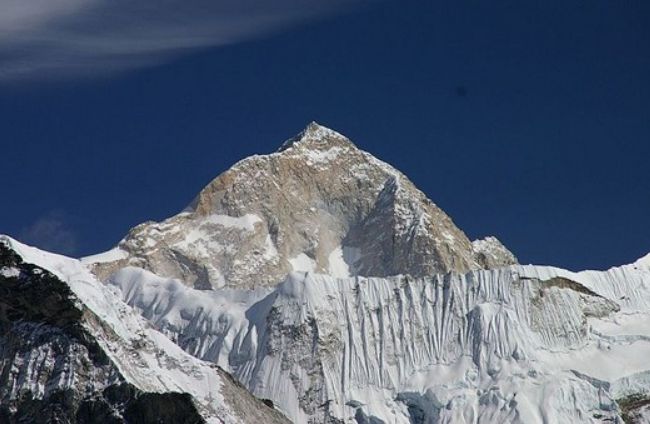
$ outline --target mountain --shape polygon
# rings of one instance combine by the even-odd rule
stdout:
[[[31,248],[7,237],[1,237],[0,243],[0,422],[7,423],[154,423],[227,423],[250,422],[287,423],[285,417],[251,395],[220,368],[190,356],[153,328],[140,316],[120,300],[115,291],[97,281],[79,261]]]
[[[175,277],[198,289],[227,287],[246,288],[275,285],[290,271],[308,271],[344,277],[357,275],[379,277],[407,274],[417,277],[452,271],[459,272],[516,263],[516,258],[494,238],[474,245],[449,217],[397,170],[358,148],[343,135],[312,122],[303,132],[283,144],[276,153],[244,159],[209,183],[183,212],[160,223],[148,222],[135,227],[111,254],[90,259],[97,262],[95,272],[103,278],[127,265],[143,268],[165,277]]]
[[[63,416],[67,422],[110,421],[151,422],[160,417],[164,422],[268,422],[381,424],[576,423],[648,423],[650,414],[650,256],[606,271],[573,272],[553,267],[518,264],[514,255],[493,236],[471,242],[452,220],[398,171],[356,147],[345,136],[313,123],[273,154],[244,159],[209,183],[183,212],[162,222],[148,222],[135,227],[113,250],[80,260],[49,254],[4,237],[0,246],[0,421],[16,422],[24,418]]]
[[[399,276],[385,278],[337,277],[294,271],[276,288],[262,292],[230,289],[207,293],[138,268],[125,268],[108,281],[119,288],[126,302],[142,312],[152,323],[191,355],[216,363],[228,370],[257,396],[271,398],[294,422],[421,423],[514,423],[617,422],[633,398],[638,406],[650,405],[650,361],[650,268],[632,264],[605,271],[572,272],[552,267],[514,265],[492,270],[478,270],[419,278]]]

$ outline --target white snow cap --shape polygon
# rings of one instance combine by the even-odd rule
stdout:
[[[336,144],[344,144],[350,147],[356,148],[356,146],[345,136],[327,127],[321,125],[314,121],[312,121],[306,126],[304,130],[297,135],[289,139],[282,144],[278,150],[280,152],[287,150],[296,146],[307,144],[311,147],[321,149],[331,147],[333,141]]]
[[[634,263],[637,267],[650,269],[650,253],[648,253],[648,254],[640,258]]]

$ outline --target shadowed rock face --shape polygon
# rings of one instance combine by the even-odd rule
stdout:
[[[222,384],[213,390],[223,396],[222,404],[203,404],[188,393],[164,391],[159,388],[145,389],[133,382],[132,367],[128,360],[115,359],[116,344],[125,349],[128,357],[133,358],[150,347],[143,333],[140,345],[133,345],[114,332],[111,326],[86,306],[68,284],[46,269],[27,263],[0,239],[0,423],[144,423],[195,424],[207,422],[205,418],[214,418],[226,422],[255,422],[284,423],[288,422],[282,415],[248,393],[224,371],[215,367],[204,368],[203,378],[209,378],[209,373],[214,373]],[[178,365],[161,350],[158,355],[172,371]],[[179,364],[186,367],[181,372],[192,372],[191,364]],[[101,285],[97,280],[86,283]],[[146,363],[138,363],[138,367],[146,367]]]
[[[0,276],[0,421],[4,423],[24,422],[107,423],[131,422],[200,423],[204,421],[197,411],[189,395],[177,393],[145,393],[124,381],[115,365],[111,362],[83,323],[92,313],[79,303],[68,286],[48,271],[24,262],[16,253],[0,242],[0,268],[13,270],[13,274]]]
[[[434,204],[402,174],[387,164],[360,150],[349,140],[339,133],[312,123],[302,133],[286,142],[275,154],[246,158],[208,184],[184,212],[161,223],[148,222],[135,227],[119,245],[122,255],[120,260],[96,258],[95,272],[103,279],[125,265],[139,266],[163,276],[179,278],[196,288],[265,286],[276,284],[290,271],[313,271],[334,276],[389,276],[399,274],[422,276],[452,271],[465,272],[472,269],[502,266],[517,261],[499,242],[482,244],[479,252],[443,211]]]

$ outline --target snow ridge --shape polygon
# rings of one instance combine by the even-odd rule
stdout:
[[[90,381],[94,386],[83,388],[90,393],[96,392],[120,379],[147,393],[188,393],[206,422],[223,423],[241,423],[254,416],[273,422],[286,422],[282,416],[263,405],[260,401],[250,398],[229,379],[223,371],[190,355],[150,325],[142,316],[120,300],[119,291],[98,281],[80,261],[62,256],[48,253],[20,243],[6,236],[0,236],[0,243],[18,254],[24,261],[38,266],[51,272],[68,286],[75,297],[73,301],[83,310],[88,309],[91,314],[84,314],[83,324],[113,364],[103,369],[92,369],[94,376]],[[56,375],[54,366],[63,361],[61,354],[52,350],[52,345],[45,344],[23,357],[16,357],[8,364],[19,377],[11,387],[2,387],[1,390],[9,390],[8,399],[15,399],[27,390],[38,399],[43,399],[52,391],[69,389],[78,390],[77,385],[84,383],[78,379],[74,371],[76,365],[69,363],[70,373],[63,372],[57,380],[50,379],[47,386],[39,385],[46,375]],[[83,358],[85,350],[82,346],[72,346],[71,358]],[[31,337],[45,337],[38,334],[51,329],[46,326],[36,326]],[[248,409],[239,406],[241,402],[250,404]],[[22,325],[33,325],[27,322]]]
[[[271,398],[294,422],[352,420],[356,416],[373,417],[387,422],[408,423],[421,412],[435,422],[474,422],[479,417],[497,422],[591,422],[593,416],[616,417],[616,398],[648,387],[648,367],[643,359],[650,353],[650,329],[646,306],[650,298],[650,273],[629,265],[603,272],[574,273],[553,267],[519,266],[418,279],[402,276],[387,278],[337,278],[311,273],[292,273],[276,289],[251,295],[245,291],[231,291],[218,294],[223,299],[218,306],[183,304],[183,314],[169,313],[154,300],[161,277],[133,268],[113,277],[112,282],[120,286],[126,299],[191,354],[216,363],[230,371],[257,396]],[[187,298],[201,298],[201,293],[176,282]],[[626,367],[600,366],[622,357],[630,359]],[[618,337],[627,328],[638,336]],[[630,292],[630,299],[620,299],[619,292]]]

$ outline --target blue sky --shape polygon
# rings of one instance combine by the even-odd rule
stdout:
[[[135,50],[124,34],[107,25],[104,38],[78,40],[93,20],[68,23],[64,41],[45,48],[36,42],[61,30],[37,25],[26,35],[0,34],[1,193],[0,231],[46,248],[75,255],[95,253],[113,246],[132,226],[147,220],[159,220],[179,212],[208,181],[246,155],[271,152],[313,119],[348,135],[357,145],[402,170],[472,238],[495,234],[525,263],[553,264],[573,269],[602,268],[629,262],[650,251],[650,27],[650,4],[643,1],[617,2],[436,2],[432,1],[341,2],[333,9],[293,13],[290,0],[261,25],[258,16],[246,18],[238,31],[208,31],[179,41],[165,33],[166,18],[153,30],[129,21]],[[216,9],[201,18],[219,28],[229,17]],[[186,21],[172,23],[174,33],[189,27],[196,14],[188,12]]]

